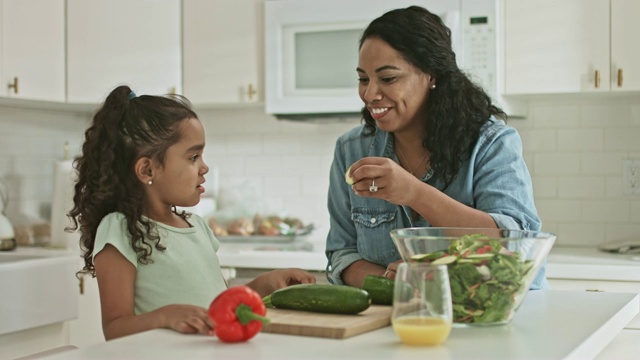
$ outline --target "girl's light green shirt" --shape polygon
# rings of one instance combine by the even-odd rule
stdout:
[[[188,220],[192,227],[188,228],[178,228],[155,222],[164,250],[159,250],[154,247],[150,258],[153,262],[146,264],[138,263],[136,254],[131,245],[124,215],[120,213],[111,213],[104,217],[97,230],[94,248],[94,257],[108,244],[114,246],[136,269],[134,310],[136,314],[146,313],[168,304],[190,304],[207,308],[215,297],[227,288],[221,271],[217,254],[220,244],[205,221],[197,215],[192,215]]]

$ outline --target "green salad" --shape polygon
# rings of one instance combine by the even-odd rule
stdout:
[[[448,268],[452,297],[454,322],[461,323],[498,323],[508,320],[516,301],[515,297],[526,291],[525,286],[525,277],[533,266],[533,261],[523,261],[517,251],[512,252],[502,246],[499,239],[493,239],[481,234],[464,236],[451,242],[450,246],[444,251],[415,255],[411,257],[411,261],[422,262],[428,262],[432,264],[446,264]]]

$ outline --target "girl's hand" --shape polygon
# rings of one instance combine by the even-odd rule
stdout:
[[[356,195],[364,197],[370,197],[382,199],[398,205],[408,205],[414,198],[415,190],[422,182],[391,159],[382,157],[366,157],[357,161],[351,165],[350,176],[354,182],[352,188]],[[377,191],[372,191],[372,187],[377,187]]]
[[[207,309],[198,306],[178,304],[171,305],[167,305],[155,311],[160,312],[163,325],[162,327],[172,329],[178,332],[188,334],[193,334],[197,333],[202,334],[212,335],[213,325],[208,315]]]
[[[301,269],[290,268],[286,269],[280,269],[267,272],[262,274],[246,285],[257,291],[262,296],[264,297],[281,288],[297,284],[311,284],[316,282],[315,277],[310,273]]]

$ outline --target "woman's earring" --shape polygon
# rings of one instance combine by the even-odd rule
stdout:
[[[150,179],[147,183],[148,185],[152,185],[153,183],[152,179],[151,181]]]
[[[436,84],[432,84],[430,88],[433,89],[435,89],[436,88]]]

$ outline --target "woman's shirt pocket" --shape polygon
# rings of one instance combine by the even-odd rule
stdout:
[[[390,237],[390,231],[397,228],[397,209],[383,209],[361,208],[356,208],[352,210],[352,219],[356,227],[358,252],[365,260],[385,266],[392,261],[399,259],[399,254],[394,243]]]

